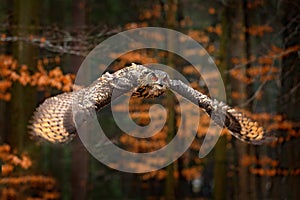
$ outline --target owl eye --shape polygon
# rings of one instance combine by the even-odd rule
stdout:
[[[151,74],[150,79],[153,81],[157,81],[158,80],[158,76],[157,78],[154,74]]]

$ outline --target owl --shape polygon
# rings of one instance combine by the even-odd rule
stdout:
[[[259,124],[242,113],[224,103],[211,98],[192,88],[181,81],[171,79],[167,73],[163,71],[150,69],[142,65],[138,65],[133,63],[130,67],[126,67],[111,74],[107,72],[100,77],[90,85],[79,90],[62,94],[46,99],[35,111],[29,125],[29,131],[31,135],[45,139],[53,143],[62,143],[70,141],[76,134],[76,130],[72,108],[74,103],[87,113],[94,110],[98,111],[107,105],[112,101],[127,92],[131,92],[133,97],[148,98],[154,98],[160,96],[169,88],[195,104],[205,111],[215,123],[222,127],[229,129],[232,135],[242,141],[252,144],[262,144],[266,142],[273,141],[273,137],[268,135]]]

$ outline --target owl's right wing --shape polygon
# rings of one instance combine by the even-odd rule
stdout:
[[[73,107],[74,105],[87,113],[93,110],[100,110],[111,102],[115,98],[131,90],[138,85],[138,80],[143,78],[145,74],[149,73],[151,70],[141,65],[132,64],[132,66],[121,69],[112,74],[108,73],[104,74],[90,85],[77,91],[62,94],[46,99],[35,111],[28,127],[29,128],[29,132],[32,136],[45,139],[53,143],[62,143],[70,141],[76,134],[76,127],[75,127]]]

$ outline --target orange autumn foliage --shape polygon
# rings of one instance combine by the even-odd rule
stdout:
[[[1,178],[0,181],[1,188],[0,191],[1,199],[13,200],[24,199],[34,199],[53,200],[60,199],[60,195],[56,190],[55,192],[56,182],[53,178],[40,175],[24,175],[26,176],[13,177],[9,177]]]
[[[137,52],[131,51],[133,52],[129,52],[121,56],[117,54],[113,53],[112,52],[109,56],[113,59],[118,59],[118,63],[114,69],[115,70],[119,69],[120,67],[125,66],[129,63],[156,63],[159,61],[153,56],[149,55],[149,52]]]
[[[263,6],[265,4],[265,0],[255,0],[247,3],[247,8],[252,9],[256,8],[260,6]]]
[[[205,32],[196,30],[189,30],[187,34],[189,36],[198,42],[204,44],[209,43],[210,39]]]
[[[280,69],[274,66],[268,65],[264,65],[266,66],[254,66],[245,70],[241,68],[235,68],[231,70],[230,71],[230,75],[234,78],[242,82],[242,83],[249,84],[255,82],[257,79],[262,82],[274,80],[277,80],[279,76],[280,70]]]
[[[229,72],[232,77],[246,84],[250,84],[256,81],[265,82],[279,79],[280,73],[280,68],[274,65],[275,61],[279,60],[286,56],[287,56],[291,53],[296,52],[300,49],[300,45],[295,45],[286,49],[280,48],[274,45],[271,45],[269,51],[264,56],[258,57],[251,55],[248,61],[246,58],[239,58],[235,57],[231,58],[231,63],[237,66],[229,70]],[[246,69],[243,67],[248,64],[251,64],[252,66]]]
[[[154,171],[147,173],[143,174],[141,177],[142,180],[147,180],[152,179],[161,180],[165,179],[165,178],[167,174],[165,170],[156,170],[158,171]]]
[[[4,55],[0,55],[0,99],[7,101],[9,101],[11,97],[10,91],[9,90],[14,82],[17,82],[24,86],[28,85],[37,87],[40,90],[46,87],[52,87],[66,92],[72,90],[73,85],[73,81],[75,76],[71,74],[64,75],[59,67],[54,68],[48,72],[44,69],[44,65],[50,62],[54,62],[56,63],[60,61],[60,58],[56,57],[54,59],[44,58],[43,60],[39,60],[37,64],[37,72],[31,73],[27,65],[21,65],[20,67],[16,60],[9,56]]]
[[[11,173],[17,165],[24,169],[28,169],[32,164],[32,162],[28,156],[24,154],[20,156],[18,156],[12,153],[11,147],[9,145],[3,144],[5,145],[0,146],[0,160],[1,160],[6,164],[2,165],[2,175],[7,175]]]
[[[3,163],[1,167],[0,192],[1,199],[17,200],[20,199],[45,199],[52,200],[60,198],[60,194],[55,189],[57,185],[55,180],[51,177],[40,175],[32,175],[25,171],[29,169],[32,165],[32,161],[27,155],[23,154],[20,156],[15,153],[8,144],[0,145],[0,159]],[[17,173],[15,170],[16,167],[20,167],[21,171],[19,169]]]
[[[139,17],[140,20],[143,20],[156,19],[160,17],[161,17],[162,8],[161,5],[157,4],[153,3],[155,4],[152,4],[152,9],[144,9],[142,10],[144,11],[140,12]]]
[[[293,169],[289,169],[271,168],[266,168],[268,169],[262,168],[256,168],[252,167],[250,168],[249,169],[252,174],[253,174],[261,176],[299,176],[300,174],[300,168]]]
[[[208,13],[212,15],[216,13],[216,9],[212,7],[211,6],[208,10]]]
[[[221,24],[217,24],[215,27],[211,26],[208,27],[207,30],[209,33],[214,33],[218,35],[219,36],[221,36],[222,32],[222,29]]]
[[[271,26],[265,25],[254,25],[250,27],[247,30],[247,31],[250,35],[257,36],[261,37],[265,35],[265,33],[268,33],[273,32],[273,28]]]
[[[40,40],[41,43],[45,43],[46,39],[45,37],[41,37]]]
[[[265,166],[275,167],[278,166],[279,162],[278,161],[265,156],[264,156],[260,158],[256,158],[255,156],[245,155],[240,159],[240,164],[244,166],[256,165]]]
[[[125,25],[124,24],[124,29],[127,30],[139,28],[146,27],[148,26],[148,23],[146,22],[142,22],[138,23],[134,22],[130,22],[132,23],[129,23]]]
[[[203,169],[203,167],[201,166],[192,166],[194,167],[187,168],[182,170],[182,174],[186,179],[186,180],[190,181],[196,178],[201,176]]]

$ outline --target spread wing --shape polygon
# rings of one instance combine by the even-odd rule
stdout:
[[[231,131],[232,135],[241,140],[253,144],[260,144],[273,141],[276,138],[269,136],[257,122],[244,115],[244,114],[229,106],[222,102],[216,101],[218,100],[213,100],[207,96],[183,83],[182,81],[176,80],[170,80],[170,88],[181,95],[200,107],[219,125],[227,128]]]
[[[124,93],[133,89],[138,85],[138,81],[151,71],[147,68],[141,65],[132,64],[132,66],[124,68],[112,74],[106,73],[90,85],[77,91],[62,94],[46,99],[35,111],[28,127],[29,128],[29,132],[32,136],[42,138],[54,143],[62,143],[70,141],[76,134],[76,130],[72,108],[74,103],[87,113],[91,110],[100,110],[111,102],[112,98],[116,98]]]

